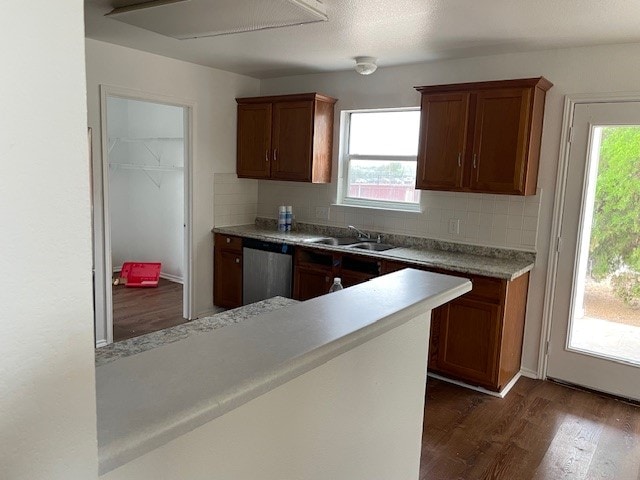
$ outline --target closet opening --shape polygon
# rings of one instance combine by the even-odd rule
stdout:
[[[95,235],[96,258],[103,268],[96,268],[96,345],[100,346],[124,340],[185,323],[191,315],[189,254],[190,246],[190,187],[189,176],[191,107],[150,98],[133,97],[107,87],[102,87],[102,235]],[[142,281],[132,278],[135,273],[142,276]],[[155,274],[160,274],[156,282],[152,281]]]

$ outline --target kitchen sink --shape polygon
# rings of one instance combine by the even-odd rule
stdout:
[[[389,244],[370,242],[363,242],[359,243],[356,243],[348,246],[348,248],[376,251],[381,252],[379,251],[384,251],[396,248],[396,246]]]
[[[353,244],[358,244],[361,240],[349,237],[324,237],[324,238],[309,240],[308,242],[310,243],[326,245],[339,246],[349,246]]]

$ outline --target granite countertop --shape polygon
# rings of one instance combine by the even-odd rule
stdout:
[[[328,236],[353,236],[344,229],[303,224],[299,230],[290,232],[277,232],[267,220],[256,224],[213,228],[213,232],[275,242],[316,248],[320,250],[346,252],[352,254],[406,262],[418,266],[437,268],[459,273],[473,274],[502,279],[512,280],[531,270],[535,261],[535,253],[451,243],[429,239],[383,234],[383,242],[399,246],[383,252],[363,251],[342,246],[332,246],[312,243],[313,240]]]
[[[245,313],[251,317],[230,327],[202,332],[106,363],[96,368],[97,423],[100,476],[217,418],[350,350],[355,348],[471,290],[471,281],[462,278],[410,269],[406,269],[383,276],[353,287],[257,315],[251,316],[263,307],[249,306],[228,312],[230,321]]]
[[[164,345],[185,339],[192,335],[211,331],[226,326],[236,324],[253,317],[298,303],[298,301],[283,297],[277,296],[272,298],[230,310],[207,317],[200,318],[177,326],[143,335],[95,349],[95,363],[96,367],[108,364],[120,358],[128,357]]]

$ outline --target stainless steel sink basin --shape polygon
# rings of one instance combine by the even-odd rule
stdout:
[[[354,238],[346,237],[325,237],[319,239],[309,240],[309,243],[328,245],[337,246],[348,246],[353,244],[357,244],[362,241]]]
[[[363,242],[350,245],[347,247],[349,248],[366,250],[377,251],[384,251],[396,248],[396,246],[389,244],[370,242]]]

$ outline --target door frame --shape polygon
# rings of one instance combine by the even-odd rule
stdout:
[[[113,309],[111,281],[113,272],[111,253],[111,225],[109,213],[109,179],[107,121],[107,96],[169,105],[184,108],[184,125],[186,130],[185,141],[184,176],[184,212],[183,259],[184,273],[183,296],[183,316],[187,319],[192,319],[194,304],[193,271],[193,160],[195,156],[195,101],[105,84],[100,84],[100,110],[101,154],[99,158],[95,159],[93,179],[95,204],[94,229],[94,260],[96,267],[94,314],[95,319],[96,339],[102,338],[96,342],[96,348],[113,342]],[[98,329],[104,329],[102,335],[98,335]]]
[[[565,96],[558,166],[554,201],[546,282],[538,362],[538,378],[546,379],[548,366],[548,348],[550,340],[553,308],[555,297],[556,283],[559,254],[562,248],[562,218],[564,213],[566,188],[568,173],[570,149],[572,140],[572,128],[575,106],[579,104],[602,103],[609,103],[640,102],[640,92],[635,92],[616,93],[570,94]]]

